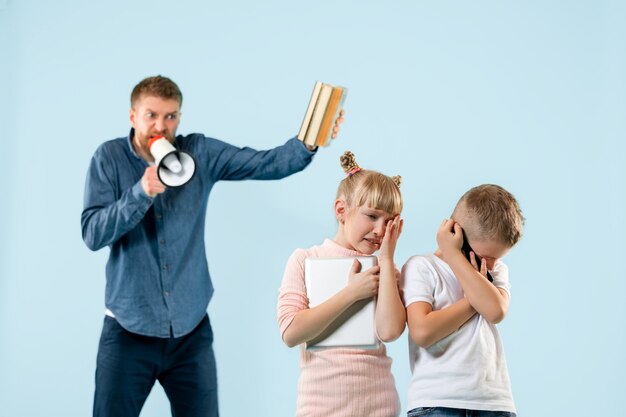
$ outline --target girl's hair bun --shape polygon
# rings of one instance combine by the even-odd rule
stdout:
[[[360,168],[357,162],[356,161],[354,154],[350,151],[345,151],[341,157],[340,158],[340,163],[345,173],[348,173],[353,170],[357,168]]]

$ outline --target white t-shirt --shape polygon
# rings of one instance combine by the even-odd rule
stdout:
[[[463,409],[515,412],[504,352],[499,334],[495,325],[489,323],[477,313],[457,331],[425,349],[417,346],[409,336],[409,349],[412,377],[408,393],[408,410],[419,407],[445,407]],[[404,301],[406,307],[415,302],[426,302],[432,305],[434,310],[440,310],[463,298],[464,294],[461,286],[448,264],[433,254],[423,256],[414,256],[409,259],[402,269]],[[509,292],[508,269],[504,263],[498,261],[491,272],[496,286]]]

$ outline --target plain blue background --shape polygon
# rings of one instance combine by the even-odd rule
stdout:
[[[85,416],[91,414],[96,352],[103,316],[105,250],[90,253],[81,240],[80,221],[85,173],[92,154],[102,141],[128,134],[129,91],[146,75],[164,74],[176,80],[185,95],[180,133],[201,132],[244,147],[271,148],[297,133],[315,79],[347,86],[346,120],[337,143],[320,150],[308,170],[280,182],[219,183],[211,196],[207,224],[207,254],[217,293],[208,309],[215,329],[222,416],[242,416],[242,407],[253,406],[255,416],[294,415],[299,351],[282,345],[275,320],[275,302],[285,263],[295,247],[308,247],[334,235],[336,226],[331,210],[336,187],[342,176],[337,157],[350,148],[364,167],[403,177],[405,229],[397,253],[397,264],[403,264],[409,256],[434,250],[436,228],[468,187],[487,182],[501,184],[517,195],[527,219],[524,240],[505,258],[511,270],[513,298],[509,316],[501,325],[518,413],[529,417],[610,415],[623,400],[625,364],[624,245],[625,223],[626,6],[620,1],[447,1],[257,2],[21,0],[0,0],[0,174],[0,416]],[[406,335],[388,346],[403,405],[409,376]],[[141,416],[169,416],[169,408],[161,387],[154,388]]]

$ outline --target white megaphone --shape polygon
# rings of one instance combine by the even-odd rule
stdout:
[[[191,154],[177,150],[164,136],[154,136],[148,141],[148,146],[158,168],[157,171],[159,179],[163,184],[169,187],[178,187],[187,183],[193,176],[195,172],[195,161]]]

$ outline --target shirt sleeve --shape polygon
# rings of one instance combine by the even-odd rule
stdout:
[[[493,284],[498,288],[503,288],[511,297],[508,266],[501,261],[497,261],[492,271],[490,271],[493,278]]]
[[[115,169],[113,161],[107,155],[105,147],[101,146],[93,156],[87,174],[84,198],[84,208],[81,216],[82,236],[88,248],[94,251],[113,243],[133,228],[141,221],[152,204],[153,200],[144,193],[140,181],[117,197],[118,192],[114,181],[109,177]]]
[[[304,260],[307,258],[306,251],[302,249],[297,249],[290,257],[287,263],[279,293],[277,307],[277,318],[281,336],[282,336],[293,320],[295,316],[299,311],[309,308],[309,302],[306,293],[304,274]]]
[[[272,149],[259,151],[249,147],[238,147],[216,139],[201,136],[195,138],[195,152],[200,163],[208,169],[202,170],[210,177],[206,178],[212,182],[223,180],[243,180],[247,179],[266,180],[280,179],[302,170],[312,161],[315,151],[310,151],[296,138],[292,138],[282,145]]]
[[[406,262],[402,269],[402,276],[401,280],[403,292],[403,299],[406,308],[413,303],[422,301],[434,305],[435,278],[435,274],[427,259],[421,256],[414,256]]]

